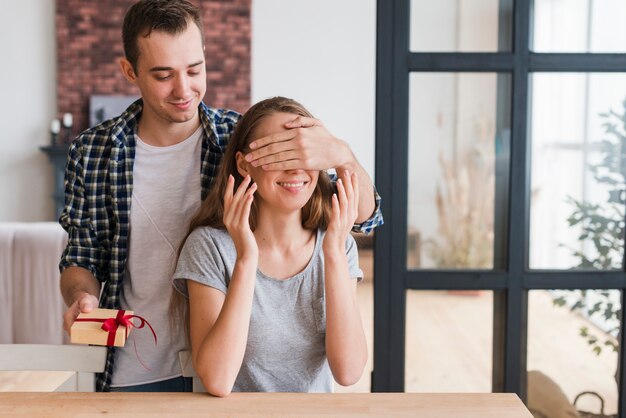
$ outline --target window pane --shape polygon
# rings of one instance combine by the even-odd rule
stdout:
[[[626,1],[620,0],[534,0],[533,43],[532,50],[539,52],[626,52],[626,26],[623,22],[626,11]]]
[[[512,0],[475,0],[471,1],[443,0],[434,1],[426,0],[411,0],[410,25],[410,50],[418,52],[470,52],[474,51],[486,52],[511,51],[511,32]]]
[[[527,355],[528,379],[528,406],[530,410],[543,413],[539,416],[569,416],[566,408],[600,413],[600,401],[593,395],[582,395],[575,407],[572,405],[577,394],[588,391],[595,392],[604,399],[605,407],[604,414],[613,414],[617,413],[618,397],[617,371],[618,363],[618,332],[620,324],[619,318],[621,314],[620,290],[557,291],[535,290],[529,292],[528,345]],[[554,330],[559,330],[557,338]],[[552,410],[556,406],[560,411]]]
[[[612,270],[621,268],[624,249],[624,208],[626,189],[626,133],[624,129],[626,122],[626,74],[537,73],[532,76],[532,96],[531,127],[532,154],[530,228],[530,269],[581,269]]]
[[[406,327],[405,392],[491,392],[492,386],[493,299],[493,291],[421,291],[409,290],[407,294]]]
[[[494,241],[503,234],[495,234],[494,229],[496,185],[499,181],[495,175],[509,172],[501,166],[508,166],[508,152],[510,93],[510,75],[491,73],[412,73],[410,77],[409,130],[408,229],[407,268],[476,269],[492,269],[494,265]],[[499,194],[500,201],[506,201],[506,197]],[[505,245],[496,245],[501,250]]]

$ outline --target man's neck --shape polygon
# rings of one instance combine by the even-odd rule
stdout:
[[[138,123],[138,135],[142,141],[150,145],[163,147],[177,144],[188,138],[197,130],[201,122],[198,111],[195,116],[188,121],[179,123],[166,121],[159,117],[148,112],[143,112]]]

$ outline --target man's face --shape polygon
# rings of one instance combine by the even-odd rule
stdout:
[[[144,116],[153,117],[167,124],[188,122],[196,116],[199,103],[204,96],[206,89],[205,60],[200,31],[193,22],[189,21],[187,28],[184,32],[174,35],[158,31],[152,31],[148,37],[138,37],[139,53],[136,73],[129,76],[127,67],[125,73],[128,79],[139,87],[144,103]]]

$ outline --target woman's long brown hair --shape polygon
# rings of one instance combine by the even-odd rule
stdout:
[[[178,250],[177,261],[188,237],[195,229],[206,226],[221,229],[225,229],[223,221],[224,208],[223,199],[229,175],[233,176],[235,180],[234,190],[237,190],[243,179],[237,168],[236,155],[238,151],[245,152],[250,142],[255,139],[255,131],[264,119],[276,113],[288,113],[301,116],[312,117],[311,113],[299,103],[294,100],[282,97],[273,97],[259,102],[254,105],[242,116],[230,138],[219,168],[218,174],[209,193],[190,222],[189,229]],[[316,187],[310,199],[302,209],[302,226],[307,229],[326,229],[331,215],[332,208],[331,204],[332,188],[328,174],[324,171],[320,171]],[[185,298],[175,289],[172,294],[170,305],[170,321],[173,331],[180,324],[180,320],[184,320],[187,339],[189,342],[189,310]],[[254,200],[250,213],[250,227],[254,232],[258,216],[258,208]]]

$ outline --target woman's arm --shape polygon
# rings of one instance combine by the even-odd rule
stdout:
[[[356,282],[349,277],[348,259],[346,254],[345,241],[357,215],[358,189],[358,182],[356,174],[349,176],[346,171],[337,184],[337,196],[333,196],[333,215],[324,240],[323,246],[325,265],[326,331],[326,350],[329,364],[335,380],[341,385],[348,386],[357,382],[361,377],[367,358],[367,346],[357,301]]]
[[[192,356],[195,371],[199,376],[208,392],[216,396],[227,396],[231,391],[242,364],[247,342],[249,325],[258,261],[258,246],[249,225],[249,215],[256,184],[250,185],[251,180],[248,175],[234,193],[234,179],[230,175],[224,198],[224,223],[235,246],[237,257],[226,295],[216,289],[188,280],[190,304],[190,325]]]
[[[194,368],[209,393],[215,396],[227,396],[231,391],[242,363],[247,343],[248,332],[255,281],[257,260],[250,261],[237,260],[226,296],[215,288],[187,280],[189,294],[191,347]]]

